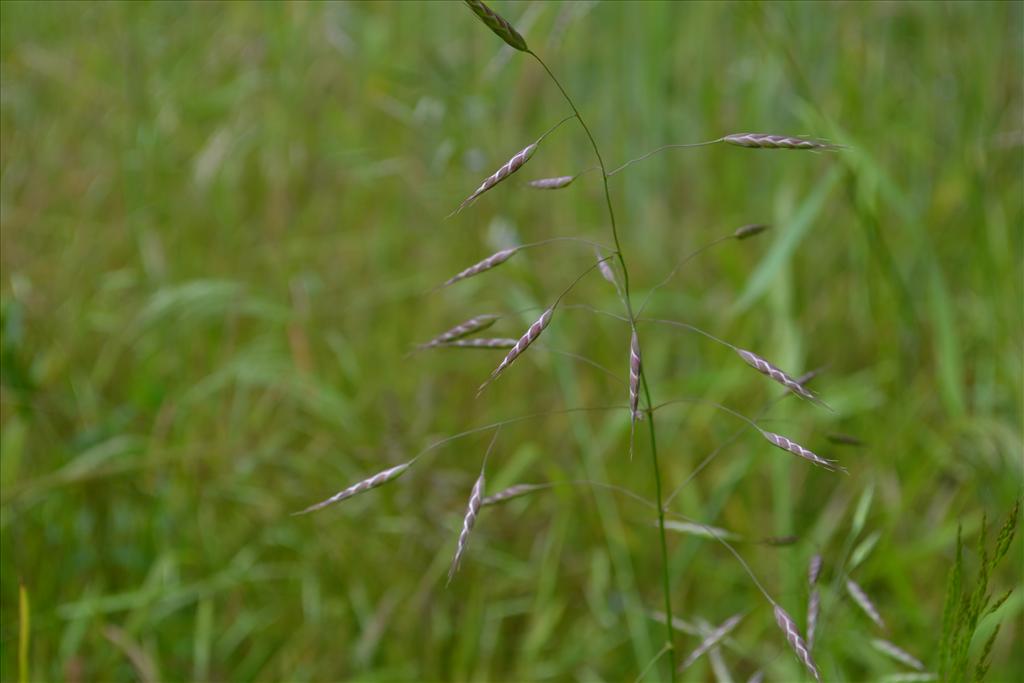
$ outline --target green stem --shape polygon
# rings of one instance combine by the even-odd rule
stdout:
[[[674,635],[672,627],[672,616],[670,582],[664,508],[662,501],[662,486],[658,461],[656,435],[652,405],[646,374],[641,365],[640,376],[647,406],[647,417],[651,446],[652,465],[654,473],[660,542],[663,588],[666,619],[666,648],[670,651],[674,650]],[[529,51],[557,87],[571,108],[589,140],[601,170],[605,200],[610,220],[612,234],[617,256],[623,272],[623,297],[631,325],[635,330],[635,321],[630,298],[629,275],[618,234],[614,211],[609,190],[607,170],[595,139],[572,99],[544,61],[535,52]],[[675,682],[675,662],[669,662],[670,681]]]

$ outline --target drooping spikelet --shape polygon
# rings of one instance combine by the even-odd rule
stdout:
[[[453,276],[443,283],[440,287],[446,287],[454,283],[468,278],[493,268],[503,263],[513,256],[520,249],[516,248],[507,248],[499,251],[493,254]]]
[[[557,189],[561,189],[568,186],[575,180],[576,176],[559,176],[557,177],[543,178],[530,181],[528,185],[536,189],[552,190]]]
[[[518,497],[523,496],[538,490],[548,488],[548,486],[543,484],[517,484],[492,495],[485,497],[482,502],[482,506],[487,506],[499,504]]]
[[[872,646],[876,649],[911,668],[920,671],[925,671],[925,665],[915,657],[887,640],[881,639],[872,639]]]
[[[598,268],[603,278],[614,286],[618,291],[618,283],[612,266],[608,258],[602,257],[599,249],[595,246],[595,254],[597,258]]]
[[[701,656],[713,647],[727,635],[732,631],[742,618],[743,614],[736,614],[728,619],[717,628],[707,635],[697,648],[682,662],[678,668],[680,672],[686,669],[696,661]]]
[[[799,660],[817,681],[821,681],[820,675],[807,646],[806,642],[801,637],[794,621],[782,607],[775,603],[774,608],[775,620],[784,633],[787,641]]]
[[[496,349],[513,348],[518,340],[511,338],[481,338],[479,339],[462,339],[442,344],[439,346],[455,348]]]
[[[637,333],[635,329],[632,332],[630,348],[629,371],[629,396],[631,415],[632,420],[636,421],[644,416],[638,411],[641,367],[641,361],[640,348]]]
[[[462,558],[468,545],[468,540],[482,505],[485,478],[482,470],[480,475],[473,486],[463,521],[462,529],[459,536],[456,551],[448,575],[448,583],[450,583],[458,569]]]
[[[458,340],[486,329],[494,324],[498,320],[500,316],[489,314],[476,316],[442,333],[429,341],[419,345],[418,349],[422,350],[439,346]]]
[[[769,228],[769,226],[764,224],[751,224],[742,226],[736,229],[733,234],[733,238],[740,240],[747,239],[763,232]]]
[[[781,435],[764,430],[760,430],[765,439],[777,447],[807,460],[819,466],[831,471],[847,471],[835,461],[825,459],[806,448]]]
[[[818,588],[814,587],[811,591],[808,603],[806,627],[807,629],[807,646],[808,650],[813,650],[815,640],[816,628],[818,618],[820,610],[820,594]]]
[[[885,630],[885,624],[879,612],[864,590],[855,582],[851,579],[847,579],[846,584],[847,591],[856,603],[869,618],[881,629]]]
[[[733,145],[750,148],[816,150],[831,150],[840,148],[840,146],[828,143],[790,136],[755,133],[729,134],[721,139],[722,141]]]
[[[529,145],[517,153],[512,158],[486,179],[482,183],[473,193],[462,202],[456,212],[459,212],[481,195],[521,168],[530,158],[538,147],[536,142]]]
[[[466,3],[475,14],[480,18],[482,22],[511,47],[524,52],[530,51],[524,39],[510,23],[480,0],[466,0]]]
[[[823,560],[820,554],[816,554],[810,560],[808,568],[808,584],[812,586],[816,585],[823,565]]]
[[[790,391],[808,400],[816,400],[816,395],[779,368],[762,357],[748,350],[736,348],[736,353],[749,365],[759,372],[765,375]]]
[[[555,308],[551,307],[544,311],[540,318],[532,324],[525,334],[523,334],[499,365],[479,388],[477,394],[478,395],[523,353],[540,335],[550,322]]]
[[[400,476],[409,467],[411,463],[404,463],[378,473],[353,485],[322,501],[294,514],[299,515],[315,511],[381,485]]]

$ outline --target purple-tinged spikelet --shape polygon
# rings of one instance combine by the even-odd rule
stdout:
[[[462,339],[438,345],[443,347],[454,348],[493,349],[502,349],[511,348],[516,345],[517,340],[512,338],[481,338],[479,339]]]
[[[763,374],[792,392],[808,400],[816,400],[816,396],[793,378],[779,368],[762,357],[750,351],[737,348],[736,353],[749,365],[759,372]]]
[[[609,259],[602,257],[599,249],[595,246],[595,254],[598,260],[597,262],[599,271],[603,278],[614,286],[618,291],[618,285],[615,274]]]
[[[555,308],[551,307],[546,310],[537,321],[532,324],[525,334],[523,334],[499,365],[485,382],[478,389],[478,395],[523,353],[540,335],[550,322]]]
[[[725,143],[748,148],[783,149],[816,150],[831,150],[840,148],[840,146],[798,137],[756,133],[743,133],[741,134],[731,134],[721,138]]]
[[[529,49],[524,39],[510,23],[480,0],[466,0],[466,5],[480,18],[482,22],[512,48],[528,53]]]
[[[456,212],[459,212],[481,195],[521,168],[530,158],[537,148],[537,142],[530,144],[515,155],[482,183],[469,197],[462,202]]]
[[[629,396],[631,415],[633,421],[642,419],[643,415],[638,411],[641,367],[641,360],[640,349],[637,332],[634,328],[632,333],[630,347],[629,372]]]
[[[486,329],[491,326],[498,320],[500,316],[489,314],[476,316],[442,333],[431,340],[418,346],[420,350],[431,348],[458,340]]]
[[[458,570],[462,558],[468,545],[469,537],[478,516],[482,503],[485,478],[482,471],[472,489],[463,521],[462,529],[459,536],[456,551],[448,575],[448,584]]]
[[[510,487],[492,495],[485,497],[482,502],[482,506],[487,506],[499,504],[518,497],[526,495],[535,491],[544,489],[549,487],[547,485],[539,484],[518,484]]]
[[[764,224],[752,224],[742,226],[736,229],[733,234],[733,238],[740,240],[747,239],[763,232],[769,228],[769,226]]]
[[[879,612],[864,590],[855,582],[851,579],[847,579],[846,584],[846,589],[855,602],[870,619],[881,629],[886,629],[885,624]]]
[[[814,587],[811,591],[808,603],[806,627],[807,629],[807,639],[806,641],[808,650],[813,650],[815,638],[817,622],[820,610],[820,594],[818,588]]]
[[[686,669],[690,666],[705,653],[713,647],[727,635],[732,631],[742,618],[743,614],[736,614],[725,621],[717,628],[710,632],[695,650],[682,662],[678,668],[680,672]]]
[[[846,470],[834,461],[825,459],[784,436],[764,430],[760,430],[765,439],[777,447],[807,460],[819,466],[831,471],[841,471],[845,472]]]
[[[821,681],[820,675],[807,646],[805,642],[801,637],[794,621],[782,607],[775,603],[774,608],[775,620],[784,633],[787,641],[799,660],[817,681]]]
[[[810,560],[808,568],[808,585],[812,586],[816,585],[823,565],[823,560],[820,554],[816,554]]]
[[[872,639],[872,645],[876,649],[911,668],[920,671],[925,671],[925,665],[915,657],[887,640],[881,639]]]
[[[560,176],[554,177],[537,179],[529,182],[528,185],[536,189],[550,190],[561,189],[568,186],[575,180],[576,176]]]
[[[381,485],[400,476],[409,467],[411,463],[404,463],[378,473],[353,485],[322,501],[294,514],[299,515],[315,511]]]
[[[468,278],[493,268],[503,263],[513,256],[520,249],[516,248],[507,248],[499,251],[460,272],[447,280],[441,286],[446,287],[454,283]]]

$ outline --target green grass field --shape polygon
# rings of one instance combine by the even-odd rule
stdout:
[[[579,172],[595,163],[582,129],[570,121],[547,139],[525,168],[456,217],[444,218],[493,170],[571,111],[534,61],[504,45],[460,3],[228,4],[0,3],[0,266],[0,422],[0,677],[3,681],[666,680],[661,569],[647,428],[639,429],[632,459],[626,385],[629,326],[581,307],[560,309],[539,344],[477,399],[473,395],[502,352],[441,349],[408,356],[413,345],[477,313],[504,313],[492,336],[518,336],[594,258],[593,250],[567,241],[527,251],[490,273],[428,295],[433,285],[501,248],[567,234],[611,244],[599,173],[589,173],[561,192],[531,192],[524,180]],[[643,326],[644,363],[655,402],[699,398],[656,411],[661,478],[673,492],[716,447],[721,451],[672,501],[669,512],[728,530],[760,583],[804,628],[807,559],[823,554],[822,609],[814,655],[826,681],[875,681],[910,671],[870,645],[887,638],[937,670],[945,588],[963,525],[965,592],[982,567],[976,543],[988,515],[988,547],[1022,491],[1024,325],[1024,6],[1020,3],[496,3],[572,92],[612,167],[660,146],[753,131],[822,137],[849,146],[838,153],[750,150],[722,145],[660,153],[609,179],[635,298],[642,299],[683,256],[747,223],[770,222],[773,230],[746,242],[727,241],[699,255],[653,296],[646,315],[686,321],[797,374],[824,367],[813,385],[833,411],[791,398],[720,345],[679,328]],[[774,623],[770,606],[732,555],[712,539],[670,530],[668,549],[673,615],[689,623],[746,615],[714,660],[702,657],[682,680],[809,680]],[[411,456],[443,436],[532,412],[543,415],[503,427],[487,466],[489,492],[523,481],[562,484],[481,514],[458,576],[444,585],[469,493],[491,434],[479,433],[430,452],[396,482],[307,517],[289,514]],[[1018,590],[980,623],[970,645],[971,669],[998,623],[988,682],[1024,679],[1024,594]],[[721,403],[846,465],[850,476],[829,473],[780,451],[708,401]],[[592,272],[564,300],[622,314],[614,289]],[[995,596],[1023,581],[1020,538],[989,581]],[[878,630],[842,590],[848,575],[868,591],[888,625]],[[676,663],[701,640],[678,630]],[[860,448],[829,442],[835,432],[860,438]],[[560,352],[575,353],[612,370],[609,374]]]

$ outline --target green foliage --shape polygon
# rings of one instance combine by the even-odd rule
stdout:
[[[966,681],[971,655],[970,648],[979,625],[980,619],[991,614],[1008,599],[1012,589],[993,602],[989,587],[990,580],[996,568],[1007,552],[1016,532],[1020,504],[1018,499],[998,534],[993,553],[989,554],[986,541],[986,516],[982,517],[977,550],[979,566],[973,589],[964,590],[963,545],[959,530],[954,562],[947,585],[942,630],[939,651],[939,673],[944,681]],[[990,657],[1000,626],[996,624],[977,658],[972,681],[982,681],[991,666]]]

